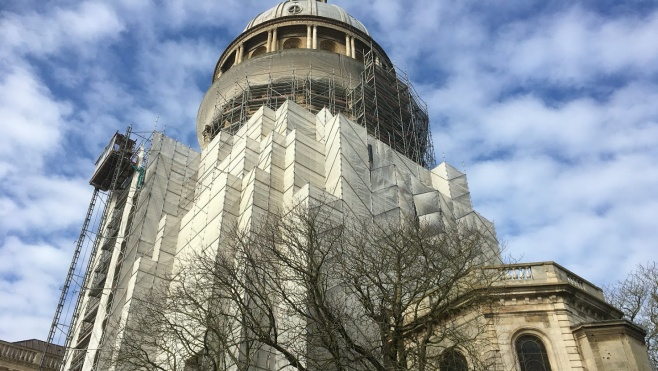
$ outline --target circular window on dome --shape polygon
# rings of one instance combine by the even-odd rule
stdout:
[[[296,4],[294,5],[293,5],[288,8],[288,12],[291,14],[298,14],[302,12],[302,7]]]

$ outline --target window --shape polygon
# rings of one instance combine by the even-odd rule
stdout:
[[[453,349],[449,349],[444,352],[441,356],[440,361],[440,371],[468,371],[468,365],[466,359],[464,355],[458,351]]]
[[[319,49],[328,51],[337,52],[337,47],[336,43],[330,40],[323,40],[320,42]]]
[[[298,14],[302,12],[302,8],[298,5],[294,4],[296,5],[293,5],[288,8],[288,12],[291,14]]]
[[[301,42],[302,41],[298,38],[289,38],[291,39],[287,39],[283,44],[283,49],[295,49],[300,48]]]
[[[545,347],[541,340],[536,336],[528,334],[524,334],[517,339],[515,344],[521,370],[522,371],[551,371],[548,355]]]
[[[251,58],[261,55],[266,53],[267,50],[265,46],[263,45],[261,45],[256,48],[251,52],[250,57]]]

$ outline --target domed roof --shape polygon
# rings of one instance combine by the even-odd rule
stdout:
[[[367,34],[369,34],[364,25],[341,8],[335,5],[331,5],[321,1],[315,0],[287,0],[274,7],[262,13],[252,20],[247,26],[245,30],[246,31],[262,23],[275,19],[284,17],[305,16],[317,16],[337,20],[352,26]]]

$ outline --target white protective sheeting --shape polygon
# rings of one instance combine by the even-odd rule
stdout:
[[[183,219],[179,251],[194,244],[201,244],[198,248],[216,242],[227,222],[237,220],[243,228],[252,229],[254,221],[269,211],[280,211],[297,204],[307,189],[314,189],[320,198],[340,200],[342,212],[362,216],[398,220],[404,217],[414,216],[423,222],[445,225],[455,225],[459,220],[468,225],[490,228],[492,224],[473,211],[465,175],[449,165],[444,163],[430,171],[368,134],[366,129],[341,115],[332,116],[325,108],[316,115],[291,101],[287,101],[275,112],[264,106],[259,109],[232,135],[222,132],[203,150],[198,178],[202,184],[196,187],[194,205]],[[210,192],[206,190],[219,187],[222,191]],[[203,229],[213,229],[210,236]]]
[[[202,250],[213,252],[223,248],[223,235],[236,224],[246,230],[256,229],[269,211],[278,213],[299,205],[311,208],[319,205],[332,206],[332,217],[339,221],[348,215],[396,223],[412,217],[424,223],[485,228],[490,231],[492,246],[496,246],[493,225],[472,209],[465,175],[445,163],[429,171],[368,134],[366,129],[341,115],[332,116],[326,109],[315,115],[290,100],[275,112],[265,106],[257,110],[234,135],[221,131],[200,154],[159,133],[154,134],[148,157],[149,161],[141,191],[133,190],[125,201],[122,237],[115,245],[111,265],[124,268],[116,270],[120,276],[116,287],[106,283],[117,292],[112,320],[120,321],[127,316],[134,295],[140,295],[166,274],[175,273],[190,255]]]

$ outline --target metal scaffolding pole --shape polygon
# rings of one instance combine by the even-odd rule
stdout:
[[[100,190],[95,188],[91,198],[83,225],[76,243],[76,247],[71,262],[65,281],[51,326],[47,339],[48,347],[47,345],[46,351],[53,343],[56,331],[58,330],[63,331],[65,330],[59,326],[65,325],[60,322],[62,313],[78,264],[80,256],[89,228]],[[44,370],[47,358],[43,356],[40,365],[39,370]]]
[[[127,168],[124,163],[128,153],[132,156],[132,147],[130,137],[133,128],[129,126],[122,138],[117,132],[97,163],[98,167],[91,182],[95,184],[94,196],[98,196],[101,189],[108,189],[107,203],[111,202],[114,191],[121,185],[119,181],[123,176],[127,176],[125,172]],[[87,265],[68,330],[65,346],[65,353],[61,367],[62,371],[70,357],[72,366],[77,363],[81,365],[88,348],[79,348],[73,345],[76,329],[74,327],[78,321],[85,295],[90,288],[91,271],[101,242],[104,238],[100,232],[105,228],[110,208],[106,203],[98,227],[99,229],[87,262]],[[81,238],[76,245],[76,253],[79,257],[78,247],[81,247],[87,234],[88,222],[86,218],[81,234]],[[111,171],[109,174],[100,170],[106,164],[105,159]],[[56,312],[57,320],[52,323],[60,321],[61,312],[59,306]],[[107,179],[108,174],[110,179],[108,188],[101,188],[108,184],[103,179]],[[114,150],[114,145],[119,145],[119,151]],[[78,354],[72,355],[75,347]],[[71,284],[67,277],[66,286]],[[96,198],[91,198],[95,203]],[[115,158],[115,162],[109,161]],[[80,334],[78,334],[78,344]]]

